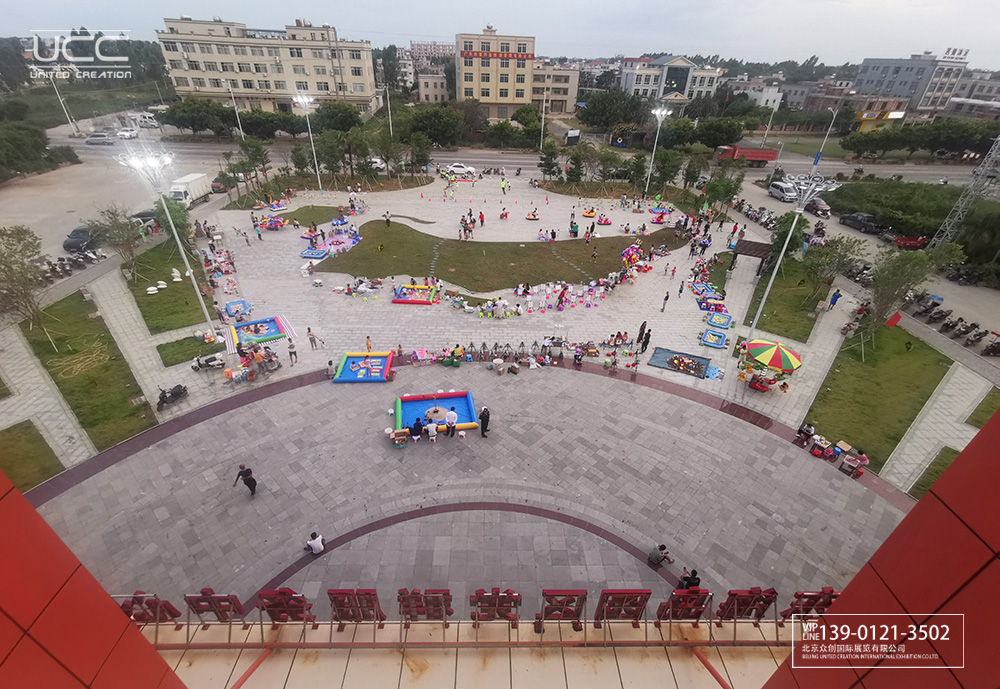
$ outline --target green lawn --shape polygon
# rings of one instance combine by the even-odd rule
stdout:
[[[189,362],[196,357],[220,352],[225,350],[225,343],[218,340],[212,343],[208,343],[189,337],[182,339],[157,345],[157,350],[164,366],[168,367]]]
[[[58,84],[67,109],[76,120],[133,109],[143,109],[147,106],[160,103],[154,83],[136,84],[104,89],[84,82],[73,84],[63,81]],[[45,83],[3,97],[25,101],[30,109],[24,121],[44,128],[66,124],[66,118],[51,85]],[[173,89],[160,82],[159,86],[164,98],[173,97]],[[108,118],[107,124],[118,124],[116,119]],[[104,122],[98,122],[97,126],[104,126]]]
[[[348,175],[331,175],[325,172],[321,177],[324,191],[344,190],[347,185],[355,186],[359,184],[365,192],[392,191],[415,188],[431,184],[436,179],[433,174],[410,177],[408,174],[392,178],[380,175],[375,179],[365,179],[352,177]],[[313,190],[317,187],[315,174],[290,174],[275,176],[264,185],[262,189],[243,194],[228,203],[222,210],[250,210],[261,200],[265,200],[268,194],[277,199],[288,187],[297,190]],[[265,213],[267,209],[262,209],[260,213]]]
[[[981,429],[1000,408],[1000,389],[993,387],[965,422],[968,424]]]
[[[4,381],[2,377],[0,377],[0,400],[10,395],[11,393],[8,387]]]
[[[960,452],[949,447],[944,447],[920,477],[908,491],[908,494],[919,500],[934,484],[937,480],[951,464]]]
[[[347,273],[352,275],[373,277],[410,276],[421,278],[428,275],[434,246],[441,243],[435,270],[437,277],[474,292],[486,292],[513,287],[522,282],[533,284],[561,280],[577,282],[599,278],[621,268],[621,252],[634,241],[635,237],[617,236],[595,239],[588,247],[583,239],[553,243],[536,241],[516,242],[466,242],[429,236],[400,223],[392,222],[389,228],[380,220],[366,222],[358,229],[364,240],[346,253],[325,260],[315,267],[318,271]],[[675,240],[673,230],[664,229],[642,238],[644,247],[666,245],[672,249],[685,243]],[[587,273],[586,277],[558,257],[575,265]],[[591,254],[596,246],[598,253],[597,261],[593,261]]]
[[[786,256],[783,267],[776,277],[763,312],[758,323],[758,328],[767,332],[804,343],[809,338],[816,320],[809,316],[819,298],[806,300],[811,291],[803,264],[793,257]],[[765,273],[759,279],[743,325],[749,326],[754,318],[769,278],[769,273]]]
[[[37,429],[32,421],[26,420],[0,431],[0,447],[4,448],[0,456],[0,469],[13,483],[16,488],[23,492],[32,488],[62,471],[63,467],[53,451]]]
[[[540,181],[541,188],[547,191],[573,197],[581,197],[585,199],[601,198],[618,201],[623,193],[632,198],[642,191],[626,181],[584,181],[576,183],[554,180]],[[665,201],[673,203],[681,210],[702,206],[699,196],[691,191],[673,187],[666,187],[662,192],[662,196]],[[649,197],[655,197],[656,191],[652,188],[649,193]]]
[[[728,268],[731,263],[733,255],[731,251],[727,251],[717,254],[722,262],[712,268],[710,272],[710,281],[713,286],[720,290],[725,289],[728,275]]]
[[[833,442],[844,440],[853,446],[863,448],[871,460],[871,468],[877,472],[881,468],[944,376],[952,361],[900,327],[892,328],[883,327],[875,334],[875,349],[870,342],[865,342],[865,363],[861,362],[861,350],[856,337],[847,340],[834,362],[806,418],[815,422],[818,431]]]
[[[48,372],[98,450],[103,450],[157,424],[148,403],[133,405],[132,400],[143,394],[102,318],[90,316],[96,313],[96,305],[85,300],[79,291],[45,308],[40,326],[22,322],[21,328],[32,349]]]
[[[188,278],[184,277],[185,269],[175,242],[169,239],[139,255],[135,279],[128,283],[128,287],[133,296],[150,332],[154,334],[188,326],[201,325],[204,330],[204,318],[195,293]],[[146,294],[146,288],[162,280],[168,284],[167,290],[152,295]],[[196,276],[203,275],[198,257],[188,257]],[[182,282],[172,283],[171,268],[178,268],[183,278]],[[209,307],[209,314],[215,319],[215,312]],[[206,304],[211,308],[211,299],[206,298]]]
[[[789,135],[773,134],[768,138],[768,148],[779,148],[781,142],[785,142],[782,151],[794,153],[814,158],[822,143],[824,136],[820,134],[815,136],[790,134]],[[847,156],[849,152],[841,148],[836,137],[829,137],[823,150],[823,159],[841,159]]]

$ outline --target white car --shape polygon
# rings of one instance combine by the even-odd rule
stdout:
[[[453,163],[445,168],[446,170],[459,175],[468,173],[471,174],[475,174],[476,171],[475,168],[461,163]]]
[[[380,171],[385,171],[386,166],[385,162],[381,158],[377,157],[369,157],[369,162],[375,170]]]
[[[138,130],[132,127],[128,127],[121,129],[117,132],[117,136],[122,139],[134,139],[138,138],[139,134]]]

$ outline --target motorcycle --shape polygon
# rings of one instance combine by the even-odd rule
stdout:
[[[952,338],[957,339],[976,331],[979,327],[979,322],[974,322],[972,323],[964,323],[958,327],[956,329],[952,334]]]
[[[989,334],[988,330],[983,329],[968,336],[965,341],[963,345],[967,347],[979,342]]]
[[[79,255],[74,253],[69,255],[67,259],[72,265],[75,269],[82,270],[87,267],[87,262]]]
[[[914,312],[915,317],[925,316],[940,307],[941,302],[927,298],[918,307]],[[848,278],[852,277],[849,273]]]
[[[940,327],[939,332],[943,333],[953,329],[965,323],[964,319],[961,317],[946,320]]]
[[[521,173],[521,168],[519,167],[516,169],[515,176],[519,176]]]
[[[164,406],[171,404],[187,396],[188,392],[187,387],[183,385],[176,385],[168,391],[160,388],[160,393],[157,404],[157,411],[161,411]]]
[[[944,310],[938,309],[931,313],[928,319],[928,323],[931,323],[943,320],[950,316],[952,312],[952,309]]]
[[[46,261],[46,265],[50,274],[56,278],[60,278],[65,277],[61,269],[58,264],[54,263],[51,261]]]
[[[985,347],[981,354],[984,356],[1000,356],[1000,341],[994,341]]]
[[[60,269],[64,275],[68,277],[72,275],[72,268],[70,264],[65,257],[59,257],[57,260]]]
[[[213,355],[200,356],[193,359],[191,366],[192,370],[196,371],[214,368],[221,368],[225,366],[225,361],[219,354],[211,354]]]
[[[858,167],[854,169],[854,173],[853,174],[858,176],[862,176],[865,174],[864,169],[863,167]]]

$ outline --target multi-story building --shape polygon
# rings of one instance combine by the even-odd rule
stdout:
[[[416,42],[410,41],[409,57],[418,63],[428,61],[432,57],[454,57],[456,54],[456,44],[444,42]]]
[[[535,38],[528,36],[498,35],[492,25],[488,25],[481,34],[457,34],[456,39],[456,96],[459,101],[478,99],[486,116],[492,120],[509,118],[514,111],[532,100],[532,78],[535,60]]]
[[[544,63],[536,63],[533,71],[531,101],[541,113],[544,102],[545,113],[566,113],[575,111],[578,93],[580,71],[574,68]]]
[[[796,110],[804,110],[808,98],[818,86],[819,81],[807,81],[796,83],[782,83],[777,86],[783,95],[783,102],[789,109]]]
[[[759,106],[777,110],[781,103],[783,94],[777,85],[768,85],[748,87],[735,82],[732,85],[734,94],[746,93],[750,100]]]
[[[831,108],[836,110],[843,108],[853,101],[858,94],[851,80],[838,80],[830,78],[826,78],[815,82],[800,109],[807,111],[821,111]],[[779,85],[779,89],[785,94],[784,85]],[[863,94],[861,99],[866,99],[871,97]]]
[[[370,42],[339,39],[335,28],[325,25],[316,28],[302,19],[279,30],[248,29],[245,24],[223,21],[217,17],[210,21],[195,20],[183,15],[178,19],[164,19],[166,29],[156,33],[177,93],[183,97],[210,99],[229,104],[234,101],[239,109],[251,109],[293,111],[293,98],[298,95],[310,96],[319,101],[337,101],[351,103],[363,114],[376,110],[381,104],[381,98],[376,90]]]
[[[967,65],[967,50],[949,48],[943,56],[939,57],[926,50],[923,54],[914,54],[909,58],[867,58],[863,61],[855,82],[855,88],[859,94],[898,98],[905,97],[909,102],[908,111],[914,119],[931,119],[946,108]]]
[[[692,68],[691,73],[690,83],[688,84],[687,97],[691,99],[699,97],[710,97],[714,95],[725,72],[724,69],[707,66]]]
[[[425,103],[437,103],[449,101],[446,79],[443,74],[431,73],[417,73],[416,78],[418,90],[418,101]]]
[[[698,68],[695,63],[683,57],[670,55],[658,58],[625,58],[621,74],[620,86],[623,91],[655,100],[667,100],[687,103],[691,96],[684,96],[689,92],[692,81],[692,71]],[[714,75],[714,84],[717,86],[720,75]],[[705,72],[706,81],[709,75]]]
[[[940,114],[944,117],[955,118],[988,119],[1000,119],[1000,73],[993,73],[981,70],[971,70],[962,75],[945,110]]]
[[[414,61],[409,59],[400,59],[398,62],[398,70],[399,86],[404,87],[408,90],[412,88],[414,84],[416,75],[416,70]]]

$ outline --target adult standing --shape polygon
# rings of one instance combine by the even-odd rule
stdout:
[[[828,310],[832,310],[836,305],[842,295],[839,289],[836,289],[833,295],[831,295],[829,303]]]
[[[479,214],[479,219],[480,227],[483,227],[485,223],[485,216],[484,214],[481,210]]]
[[[233,484],[234,488],[240,479],[249,490],[252,496],[255,496],[257,484],[257,482],[253,477],[252,469],[243,464],[240,464],[238,474]]]
[[[288,350],[290,362],[290,366],[294,366],[297,361],[297,354],[296,347],[292,339],[288,339]]]
[[[257,222],[254,222],[253,225],[259,240],[262,241],[262,232],[260,226]]]
[[[444,434],[448,437],[454,437],[458,419],[458,416],[454,406],[445,414],[446,433]]]
[[[386,211],[383,217],[384,217],[386,227],[389,227],[391,223],[391,213],[388,211]]]
[[[489,437],[486,435],[489,429],[490,415],[488,408],[484,406],[479,416],[481,435],[484,438]]]
[[[646,331],[645,335],[642,341],[641,353],[645,353],[649,344],[651,336],[651,329]]]
[[[647,325],[647,321],[643,321],[640,327],[637,342],[641,342],[645,333]]]
[[[682,296],[684,288],[685,282],[683,279],[680,283],[679,287],[678,296]]]
[[[669,290],[665,295],[663,301],[661,308],[661,313],[665,311],[665,308],[669,300],[670,296]]]

